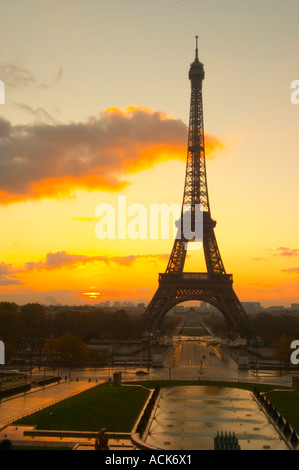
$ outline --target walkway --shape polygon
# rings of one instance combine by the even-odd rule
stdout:
[[[99,384],[99,382],[78,381],[78,382],[71,381],[61,382],[62,383],[49,386],[17,396],[15,396],[5,399],[0,402],[0,430],[14,421],[24,416],[32,413],[55,403],[76,394],[95,386]]]

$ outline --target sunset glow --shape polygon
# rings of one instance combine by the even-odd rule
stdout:
[[[101,295],[101,293],[97,292],[85,292],[87,293],[83,293],[80,295],[88,297],[90,299],[98,299]]]
[[[220,3],[215,11],[207,1],[202,11],[198,2],[166,2],[167,16],[159,1],[145,7],[145,2],[119,2],[119,17],[115,18],[110,3],[76,1],[67,9],[63,2],[39,2],[4,2],[2,16],[2,32],[5,36],[1,52],[0,78],[5,84],[6,101],[0,107],[0,212],[1,218],[0,301],[37,302],[48,304],[93,305],[109,300],[149,302],[158,285],[158,274],[165,271],[174,239],[98,239],[96,233],[98,204],[109,204],[116,208],[118,196],[126,196],[128,204],[142,204],[148,209],[151,204],[182,204],[186,166],[190,91],[188,72],[193,55],[193,38],[200,26],[199,56],[205,67],[206,74],[203,85],[204,120],[208,187],[212,216],[217,222],[215,232],[226,270],[234,275],[234,287],[241,301],[255,301],[267,305],[299,303],[298,132],[299,107],[290,102],[290,83],[298,77],[297,4],[287,1],[283,11],[268,1],[241,5],[235,1],[237,20],[232,19],[231,10]],[[185,269],[191,271],[205,270],[201,249],[189,252]],[[256,22],[254,35],[250,18]],[[272,12],[272,23],[268,19],[269,8]]]

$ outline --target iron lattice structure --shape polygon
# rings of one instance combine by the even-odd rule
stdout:
[[[186,173],[181,217],[183,221],[183,215],[187,204],[191,213],[191,228],[195,226],[195,206],[201,203],[203,222],[203,247],[207,271],[203,273],[197,272],[183,272],[188,246],[183,235],[175,240],[165,273],[159,275],[159,286],[145,313],[145,322],[147,331],[155,333],[160,330],[164,317],[170,309],[179,303],[189,300],[199,300],[214,305],[224,316],[231,332],[238,332],[240,321],[246,318],[246,314],[233,288],[233,276],[226,273],[215,236],[214,230],[216,223],[211,216],[207,184],[204,132],[202,90],[202,84],[205,74],[203,65],[198,58],[197,36],[196,43],[195,61],[190,65],[189,76],[191,83],[191,94]]]

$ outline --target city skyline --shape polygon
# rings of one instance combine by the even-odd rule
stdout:
[[[181,204],[184,185],[190,89],[188,70],[194,56],[194,36],[199,35],[199,58],[204,64],[206,76],[203,85],[203,98],[208,186],[213,218],[218,222],[215,231],[227,272],[234,274],[234,287],[241,302],[256,301],[266,306],[299,303],[298,189],[297,176],[299,167],[296,142],[299,106],[291,103],[291,83],[299,77],[296,65],[298,54],[296,14],[299,8],[293,1],[256,1],[241,6],[236,0],[207,2],[183,1],[148,2],[68,1],[15,1],[1,1],[1,48],[0,79],[5,83],[5,104],[0,105],[0,212],[1,216],[0,301],[55,303],[80,305],[86,301],[92,305],[104,300],[149,302],[157,287],[158,273],[165,271],[173,240],[99,240],[95,234],[97,205],[105,203],[116,206],[118,196],[126,196],[130,204]],[[199,271],[199,250],[187,262],[190,270]]]

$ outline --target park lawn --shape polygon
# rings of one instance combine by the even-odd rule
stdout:
[[[131,382],[123,382],[128,383],[140,384],[149,389],[155,389],[158,383],[161,388],[165,388],[177,386],[211,386],[222,387],[237,388],[250,391],[252,392],[256,389],[262,392],[268,392],[274,389],[290,390],[290,388],[285,386],[280,386],[269,384],[259,384],[247,382],[232,382],[224,381],[202,380],[161,380],[157,381],[143,380],[145,381]]]
[[[50,430],[87,431],[95,432],[104,427],[111,432],[130,432],[132,429],[149,395],[150,391],[140,386],[119,386],[109,383],[105,383],[100,385],[34,413],[19,420],[14,423],[16,425],[31,425],[36,426],[36,429]]]
[[[298,434],[299,432],[299,391],[295,391],[274,391],[267,394],[266,397],[289,424]]]
[[[184,323],[180,332],[180,335],[187,336],[209,336],[209,332],[203,327],[201,323],[197,322],[193,322],[192,321]]]
[[[193,326],[195,327],[189,326],[185,326],[187,327],[183,327],[180,333],[181,335],[186,336],[207,336],[208,334],[207,330],[204,327],[200,326]]]
[[[161,388],[177,386],[213,386],[238,388],[250,391],[256,389],[262,392],[269,392],[266,396],[276,408],[279,413],[284,417],[295,430],[299,434],[299,392],[286,387],[268,384],[259,384],[243,382],[197,381],[171,380],[151,381],[145,380],[137,382],[131,382],[118,386],[108,383],[102,384],[24,418],[14,423],[20,425],[34,425],[37,429],[54,430],[67,430],[95,432],[105,426],[109,432],[130,432],[134,425],[149,395],[149,390],[155,388],[158,383]],[[282,390],[272,392],[273,388]]]

